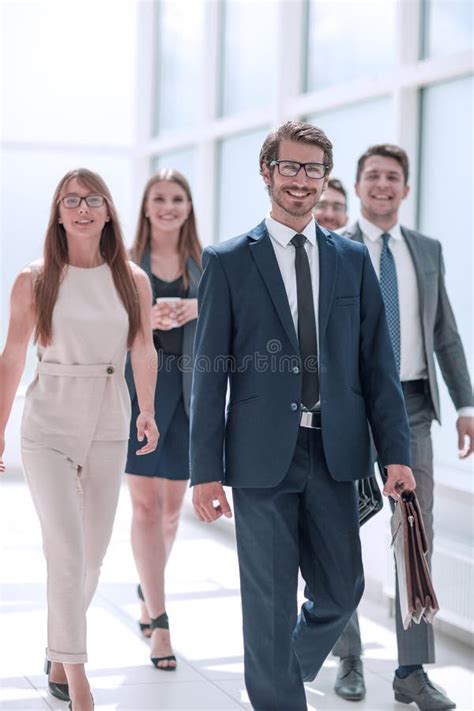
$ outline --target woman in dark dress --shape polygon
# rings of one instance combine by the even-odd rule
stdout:
[[[181,508],[189,477],[189,411],[192,370],[192,352],[197,313],[197,288],[201,273],[200,267],[202,248],[198,238],[190,188],[184,176],[177,171],[165,169],[153,175],[145,187],[135,240],[131,252],[132,259],[148,273],[153,288],[152,327],[159,365],[158,381],[155,397],[156,417],[161,436],[159,448],[145,460],[135,454],[140,447],[133,426],[131,430],[126,470],[132,504],[132,519],[131,542],[140,582],[138,594],[142,602],[141,630],[151,638],[151,660],[157,668],[168,671],[176,670],[176,660],[172,651],[165,605],[164,570],[176,535]],[[137,405],[132,375],[129,368],[127,372],[132,404],[132,423],[135,422]]]

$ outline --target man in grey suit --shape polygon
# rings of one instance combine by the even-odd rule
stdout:
[[[344,235],[367,246],[382,289],[391,338],[400,374],[410,426],[413,470],[417,484],[417,493],[424,519],[431,558],[433,538],[433,455],[430,429],[433,419],[440,421],[440,405],[434,358],[435,354],[454,405],[458,412],[457,428],[460,457],[467,457],[473,450],[474,426],[472,390],[465,355],[446,290],[441,243],[400,225],[398,212],[401,202],[409,193],[408,178],[409,167],[407,154],[399,146],[383,144],[370,147],[358,160],[355,190],[361,202],[361,217]],[[455,708],[455,704],[432,685],[421,665],[435,662],[433,628],[423,621],[404,631],[397,596],[396,605],[396,625],[399,666],[395,673],[393,684],[396,699],[406,703],[415,702],[420,709],[432,711]],[[332,652],[341,659],[334,691],[343,698],[356,701],[365,697],[365,687],[360,657],[362,650],[357,614],[355,612]]]

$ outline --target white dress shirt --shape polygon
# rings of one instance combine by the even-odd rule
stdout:
[[[400,320],[400,342],[401,348],[400,371],[400,381],[424,379],[428,377],[427,365],[424,348],[417,279],[413,261],[398,222],[387,232],[391,238],[388,243],[394,259],[397,273]],[[361,215],[358,221],[376,273],[380,279],[380,260],[383,244],[381,236],[385,231],[370,222]]]
[[[268,214],[265,221],[283,280],[296,333],[298,335],[298,315],[295,261],[296,249],[291,243],[291,239],[297,234],[303,234],[307,239],[305,247],[308,256],[312,282],[314,307],[319,352],[318,306],[319,302],[319,252],[316,237],[316,221],[312,218],[302,232],[298,233],[293,229],[275,220]]]
[[[400,314],[401,338],[401,357],[400,378],[402,382],[407,380],[424,379],[428,378],[423,339],[418,289],[416,274],[409,250],[398,223],[387,232],[392,236],[388,245],[394,257],[397,273]],[[378,277],[380,277],[380,260],[383,243],[381,236],[384,231],[360,215],[358,222],[363,235],[364,242],[368,248],[373,265]],[[474,407],[464,407],[457,410],[458,416],[474,416]]]

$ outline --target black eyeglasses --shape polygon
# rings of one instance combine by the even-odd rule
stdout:
[[[87,206],[91,208],[98,208],[104,206],[105,199],[102,195],[92,194],[85,196],[81,196],[74,194],[69,194],[60,199],[64,207],[70,209],[78,208],[81,204],[83,200],[85,201]]]
[[[328,166],[321,163],[302,163],[294,161],[284,160],[272,160],[269,164],[270,167],[277,166],[279,173],[284,177],[295,177],[303,167],[307,177],[311,179],[320,179],[324,178],[328,170]]]
[[[341,202],[332,202],[324,200],[317,204],[315,210],[327,211],[330,207],[335,213],[340,214],[344,214],[346,211],[346,205]]]

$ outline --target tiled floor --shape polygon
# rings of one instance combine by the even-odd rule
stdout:
[[[173,641],[179,664],[177,673],[165,673],[154,669],[148,661],[147,644],[140,636],[136,622],[138,607],[135,596],[136,578],[129,545],[130,508],[127,491],[124,487],[111,545],[104,566],[99,589],[89,613],[89,672],[98,711],[125,709],[136,711],[155,709],[162,711],[222,711],[249,708],[243,682],[241,621],[236,557],[231,526],[222,521],[210,527],[195,521],[187,505],[167,575],[168,607]],[[4,711],[67,709],[67,704],[57,701],[47,692],[45,675],[41,674],[45,623],[44,565],[37,522],[28,493],[20,477],[6,474],[0,482],[1,598],[0,619],[0,708]],[[377,711],[408,708],[393,701],[391,683],[396,654],[391,620],[387,619],[384,609],[364,601],[362,608],[362,632],[366,645],[365,666],[368,691],[366,701],[356,704],[338,699],[332,692],[336,661],[328,659],[316,681],[307,685],[308,707],[314,711],[344,710]],[[472,651],[444,639],[438,646],[439,663],[431,673],[433,680],[448,690],[463,711],[474,708]]]

